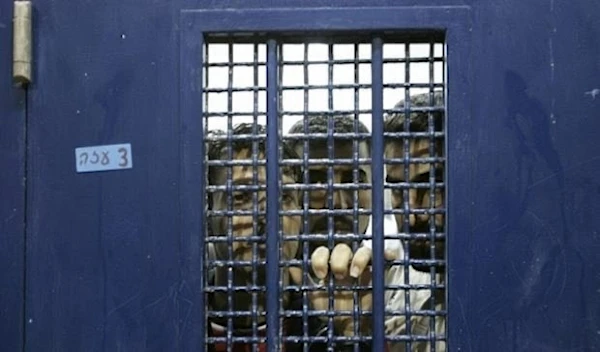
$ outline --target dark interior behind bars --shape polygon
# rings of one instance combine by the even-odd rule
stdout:
[[[438,33],[429,36],[367,37],[342,43],[334,37],[311,40],[299,37],[239,43],[234,36],[204,45],[203,115],[206,149],[207,219],[203,246],[205,255],[206,348],[211,351],[266,351],[266,340],[276,338],[278,351],[442,351],[446,349],[445,231],[445,47]],[[365,269],[355,276],[354,265],[365,259]]]

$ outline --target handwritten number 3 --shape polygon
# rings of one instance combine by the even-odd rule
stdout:
[[[121,153],[121,158],[122,162],[120,163],[119,164],[120,167],[124,167],[128,165],[127,152],[128,151],[124,148],[120,148],[119,147],[118,152]]]

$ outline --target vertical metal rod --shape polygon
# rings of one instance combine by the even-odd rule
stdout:
[[[328,43],[328,91],[327,148],[329,160],[335,160],[333,133],[335,129],[334,118],[332,111],[334,110],[333,103],[333,44]],[[334,182],[334,176],[333,165],[327,165],[327,201],[329,213],[328,216],[328,247],[331,253],[335,245],[334,219],[335,217],[331,212],[335,210],[334,197],[335,190],[333,186]],[[335,312],[334,299],[334,282],[331,270],[328,270],[328,312]],[[327,335],[328,345],[327,350],[333,352],[334,348],[333,338],[335,329],[333,321],[334,317],[330,314],[328,317],[328,326]]]
[[[280,181],[279,172],[279,134],[278,91],[278,69],[277,42],[272,39],[267,42],[268,53],[267,58],[267,142],[266,146],[267,166],[267,187],[266,191],[267,199],[267,238],[266,242],[267,252],[266,256],[267,260],[266,278],[267,294],[267,351],[272,352],[279,352],[279,303],[280,297],[279,242],[280,225],[279,216],[279,197],[278,190]]]
[[[372,179],[372,216],[373,226],[372,239],[373,309],[372,322],[373,336],[372,351],[384,351],[385,342],[384,325],[385,311],[384,290],[385,286],[384,279],[384,231],[383,224],[384,202],[384,172],[383,165],[384,147],[383,134],[384,130],[383,111],[383,88],[382,84],[383,74],[383,40],[377,37],[372,40],[372,126],[371,149]]]
[[[437,180],[436,169],[436,163],[430,163],[429,180],[429,221],[430,247],[430,258],[436,258],[435,252],[435,244],[436,228],[435,219],[436,215],[434,211],[436,207],[436,184]],[[435,94],[434,87],[434,65],[435,59],[434,54],[435,42],[431,40],[429,50],[429,107],[436,106],[434,95]],[[434,135],[436,131],[435,129],[434,112],[430,111],[428,115],[429,149],[429,157],[438,157],[442,156],[436,154],[436,139]],[[436,311],[435,291],[434,286],[436,286],[436,264],[430,266],[430,283],[431,287],[430,296],[430,310]],[[436,352],[436,328],[436,314],[429,319],[429,323],[430,335],[429,333],[431,351]]]
[[[304,42],[303,71],[304,69],[304,84],[306,88],[304,90],[304,110],[303,127],[304,138],[308,135],[309,128],[308,125],[309,96],[309,69],[308,65],[309,57],[308,52],[309,44]],[[309,336],[309,319],[308,314],[309,306],[308,293],[304,289],[302,292],[302,300],[303,337],[306,338]],[[303,138],[303,182],[305,185],[310,183],[308,162],[309,158],[309,148],[308,139]],[[310,233],[308,211],[310,207],[309,191],[303,191],[303,233],[306,234]],[[303,277],[302,286],[308,285],[308,275],[309,271],[308,267],[309,259],[309,241],[302,241],[303,249],[302,248],[303,258]],[[309,344],[304,341],[303,346],[303,352],[309,352]]]
[[[233,142],[232,138],[233,130],[233,68],[233,43],[231,40],[228,45],[228,79],[227,94],[228,114],[227,123],[228,139],[227,143],[228,147],[228,161],[233,161]],[[228,266],[227,291],[228,311],[230,314],[227,320],[227,331],[226,335],[227,341],[227,352],[233,352],[233,323],[232,314],[234,305],[233,302],[234,293],[233,289],[235,285],[234,284],[233,266]],[[235,190],[233,184],[233,169],[231,166],[227,168],[227,184],[228,190],[227,195],[228,211],[234,210],[232,196]],[[228,226],[227,230],[228,234],[228,251],[230,260],[234,260],[233,245],[233,217],[228,215]]]
[[[253,49],[254,49],[253,58],[253,71],[254,77],[253,84],[254,88],[253,95],[253,136],[258,135],[258,102],[259,94],[257,89],[259,85],[258,52],[258,44],[255,42]],[[258,336],[258,297],[257,292],[252,292],[252,337]],[[258,156],[259,154],[258,141],[252,140],[252,157],[253,185],[258,185]],[[256,287],[258,284],[258,244],[253,241],[252,248],[252,285]],[[259,219],[258,192],[253,192],[253,219]],[[258,222],[253,220],[253,235],[258,234]],[[252,344],[252,352],[258,352],[257,344]]]
[[[357,42],[354,46],[354,82],[356,86],[354,90],[354,133],[358,135],[359,131],[358,126],[360,122],[359,117],[359,94],[360,90],[358,86],[360,83],[359,71],[360,73],[359,56],[359,45]],[[361,329],[361,317],[362,311],[360,308],[360,298],[358,290],[353,290],[353,305],[354,335],[359,337]],[[353,179],[354,186],[359,182],[359,167],[358,160],[360,157],[358,145],[363,140],[357,139],[352,139]],[[358,225],[359,213],[358,215],[359,207],[358,189],[353,189],[353,234],[360,234]],[[355,253],[358,248],[358,244],[361,241],[353,241],[353,252]],[[360,347],[358,343],[354,343],[354,352],[360,352]]]
[[[411,47],[411,43],[405,43],[405,81],[406,87],[404,93],[405,97],[404,102],[404,132],[410,132],[410,110],[412,106],[410,98],[411,71],[410,67],[411,57],[410,51]],[[405,234],[410,234],[410,206],[409,197],[410,187],[403,189],[403,221],[402,232]],[[403,156],[404,176],[405,182],[412,182],[409,171],[411,162],[410,157],[410,143],[414,140],[406,138],[402,138],[404,150]],[[404,285],[411,285],[409,274],[410,272],[410,241],[403,241],[404,245]],[[408,289],[404,291],[405,295],[405,305],[406,329],[407,333],[412,335],[411,317],[412,313],[410,290]],[[412,340],[406,341],[406,350],[412,350]]]

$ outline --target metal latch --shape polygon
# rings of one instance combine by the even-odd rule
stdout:
[[[26,85],[31,82],[31,60],[32,38],[32,10],[31,1],[14,1],[14,7],[13,30],[13,79],[16,84],[20,86]]]

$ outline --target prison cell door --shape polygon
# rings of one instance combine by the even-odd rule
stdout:
[[[238,44],[251,32],[266,46],[277,47],[288,39],[307,41],[339,35],[375,46],[396,34],[405,43],[416,35],[441,33],[446,46],[447,72],[445,105],[447,153],[447,339],[450,351],[591,351],[600,349],[599,246],[600,209],[597,195],[600,171],[597,147],[600,70],[598,66],[599,3],[585,0],[561,2],[442,0],[396,2],[385,0],[339,2],[285,0],[276,6],[264,0],[195,1],[185,0],[141,2],[130,0],[99,2],[33,0],[33,78],[27,88],[8,88],[11,46],[11,2],[0,2],[0,197],[0,283],[0,338],[3,349],[37,351],[202,351],[215,336],[208,336],[206,290],[215,289],[205,279],[207,233],[201,220],[211,215],[203,202],[209,186],[204,187],[204,114],[211,113],[202,98],[205,87],[203,45],[224,38]],[[373,342],[378,352],[383,348],[382,304],[373,307]],[[276,307],[277,273],[270,260],[269,307]],[[278,330],[268,330],[258,340],[268,338],[272,349],[280,340]],[[273,98],[273,87],[281,86],[274,75],[261,93]],[[375,280],[375,301],[382,301],[382,280]],[[278,311],[269,310],[264,316],[276,326]],[[373,104],[374,115],[385,114],[380,104]],[[372,82],[384,79],[382,71],[374,71]],[[381,255],[382,241],[376,240],[372,248]],[[378,255],[374,271],[381,273],[383,264]],[[371,183],[379,191],[384,181],[379,177]],[[270,101],[271,121],[279,108]],[[371,141],[379,149],[382,145],[376,134]],[[280,57],[270,52],[270,67]],[[387,59],[369,51],[369,59]],[[279,160],[269,159],[271,173]],[[382,99],[375,94],[367,100],[375,103]],[[354,76],[345,88],[354,89]],[[272,224],[269,240],[278,229]],[[381,192],[374,199],[381,206]],[[269,260],[279,255],[270,250]]]
[[[389,12],[383,9],[355,10],[297,10],[292,12],[275,10],[219,11],[186,11],[182,13],[181,56],[181,118],[185,127],[183,159],[191,179],[209,173],[193,190],[190,209],[209,209],[189,225],[197,226],[201,248],[214,247],[216,255],[201,255],[204,290],[200,306],[205,321],[201,323],[204,343],[216,349],[246,344],[250,348],[265,348],[271,351],[298,347],[313,350],[317,343],[334,349],[355,348],[371,350],[414,348],[420,343],[444,346],[445,331],[432,328],[431,333],[411,331],[409,314],[444,318],[445,311],[422,305],[418,292],[428,292],[433,303],[434,291],[442,289],[446,279],[436,282],[435,266],[431,266],[432,278],[416,282],[409,262],[393,264],[404,267],[406,278],[399,273],[395,282],[389,282],[384,261],[384,213],[390,213],[394,229],[398,224],[405,236],[412,232],[408,221],[396,224],[396,214],[384,209],[384,187],[418,187],[405,177],[404,184],[392,175],[384,180],[384,116],[417,114],[424,117],[422,130],[400,134],[400,140],[439,138],[447,134],[449,140],[462,139],[469,123],[468,102],[459,92],[469,88],[465,64],[469,55],[466,8],[453,8],[446,11],[431,9],[407,9]],[[300,163],[305,176],[292,182],[314,187],[316,175],[313,170],[315,150],[286,155],[286,145],[315,148],[319,133],[326,135],[329,142],[321,155],[334,164],[344,140],[337,135],[345,133],[348,140],[360,138],[355,154],[368,159],[368,179],[349,178],[355,183],[366,182],[371,195],[364,204],[358,194],[351,203],[370,210],[370,232],[376,234],[372,239],[372,307],[363,307],[364,312],[354,310],[350,332],[340,336],[337,323],[344,312],[336,311],[342,285],[329,281],[329,306],[319,308],[330,311],[320,318],[324,330],[310,331],[311,322],[318,321],[318,304],[310,298],[315,288],[306,280],[289,286],[279,266],[302,267],[303,273],[308,271],[311,244],[302,248],[297,258],[285,258],[289,230],[286,225],[285,196],[286,159],[305,159]],[[265,219],[264,257],[256,248],[245,257],[236,255],[236,227],[251,215],[255,222]],[[447,170],[439,169],[458,185],[470,182],[465,168],[452,168],[468,159],[467,150],[446,144]],[[266,208],[262,209],[255,200],[253,208],[237,208],[233,195],[248,191],[250,186],[266,192]],[[405,331],[389,328],[391,299],[385,298],[384,289],[399,291],[395,309],[398,321],[408,321]],[[235,282],[245,266],[257,270],[264,260],[265,281]],[[254,184],[236,187],[238,170],[244,170],[242,162],[255,167]],[[246,137],[247,150],[262,135],[257,154],[238,161],[235,156]],[[467,219],[463,207],[448,211],[448,229]],[[448,124],[445,132],[434,127],[433,116],[447,115],[461,117]],[[284,303],[293,289],[305,295],[298,309]],[[411,163],[446,164],[443,159],[430,152],[430,159],[413,155]],[[432,207],[417,210],[432,213],[421,236],[436,236]],[[332,196],[327,210],[336,223],[345,217]],[[328,247],[333,262],[336,240],[331,235],[341,230],[330,222]],[[344,166],[329,167],[329,176],[323,179],[332,191],[335,176]],[[351,67],[350,83],[341,81],[339,70],[344,64]],[[319,226],[303,226],[302,234],[316,239]],[[243,241],[260,241],[260,225],[254,224],[253,236],[245,235]],[[307,204],[312,208],[314,199],[312,195],[304,200],[303,219],[311,218]],[[374,17],[395,25],[393,30],[381,31]],[[216,155],[211,155],[205,164],[193,163],[217,145]],[[304,141],[287,141],[286,132],[305,135]],[[293,333],[290,323],[296,316],[304,328]],[[227,230],[214,223],[228,217],[233,225]],[[244,330],[238,323],[244,315],[253,319]],[[242,292],[246,292],[252,305],[242,306]],[[324,68],[320,85],[315,82],[318,67]],[[448,190],[450,199],[467,195]],[[201,203],[210,194],[213,200],[210,207]],[[241,122],[248,122],[253,128],[238,129]],[[228,179],[217,170],[229,167]],[[436,295],[438,303],[445,307],[445,297]],[[345,121],[357,129],[342,130]],[[433,172],[425,174],[427,182],[436,177]],[[263,187],[256,181],[262,177],[268,180]],[[267,173],[263,176],[258,165],[262,162]],[[456,90],[446,90],[446,79]],[[438,188],[433,182],[419,187]],[[333,25],[325,19],[340,19]],[[229,255],[223,241],[229,240]],[[228,305],[218,304],[219,300],[232,302]],[[436,312],[425,313],[420,309],[430,309]],[[414,128],[419,124],[405,120]],[[319,93],[330,98],[320,100]],[[299,257],[301,264],[291,263]],[[266,127],[259,131],[257,123]]]

